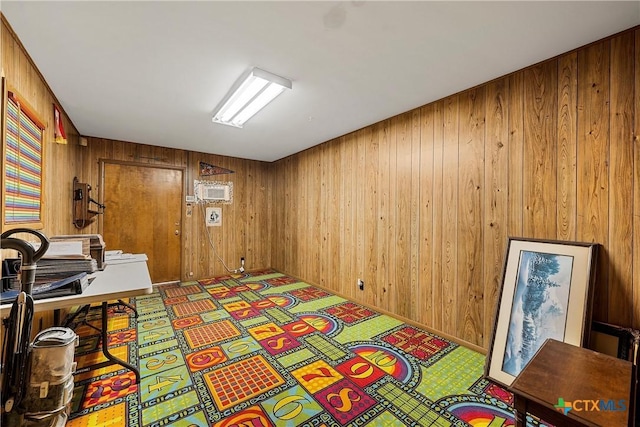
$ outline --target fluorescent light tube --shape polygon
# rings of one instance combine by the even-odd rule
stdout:
[[[286,89],[292,89],[291,81],[260,69],[254,68],[244,81],[240,85],[237,90],[233,92],[216,112],[212,120],[214,122],[241,128],[243,124]]]

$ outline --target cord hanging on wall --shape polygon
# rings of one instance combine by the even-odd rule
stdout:
[[[92,198],[90,194],[91,190],[91,186],[86,183],[80,183],[77,177],[74,177],[73,182],[73,223],[78,228],[84,228],[92,223],[96,215],[104,213],[105,205],[101,204]],[[95,208],[92,209],[91,203],[95,204]]]

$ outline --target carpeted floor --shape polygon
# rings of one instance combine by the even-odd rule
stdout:
[[[111,311],[109,321],[109,343],[112,354],[141,368],[141,384],[135,384],[134,375],[117,364],[95,371],[83,372],[83,367],[101,360],[98,333],[84,325],[76,330],[81,339],[76,355],[78,370],[69,426],[295,426],[364,426],[509,426],[514,424],[511,394],[482,378],[484,356],[447,340],[272,270],[266,270],[239,276],[217,278],[160,287],[152,294],[130,300],[139,312],[139,318]],[[537,426],[538,422],[530,418],[530,425]]]

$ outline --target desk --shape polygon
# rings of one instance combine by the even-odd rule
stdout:
[[[557,426],[632,426],[635,394],[632,385],[634,373],[632,363],[590,350],[578,347],[554,340],[547,340],[533,358],[512,383],[510,390],[514,393],[516,414],[516,426],[525,426],[525,413],[529,413]],[[564,407],[571,402],[574,406],[565,416],[554,405],[562,405],[560,398],[564,400]],[[601,410],[608,408],[598,405],[598,400],[604,405],[614,404],[609,409],[623,409],[619,402],[624,401],[625,410]]]
[[[108,350],[107,329],[107,301],[126,298],[152,293],[152,284],[146,262],[148,258],[143,253],[130,258],[125,262],[116,262],[107,264],[104,270],[93,273],[89,276],[94,278],[82,294],[43,299],[34,301],[34,312],[55,310],[102,302],[101,324],[102,340],[102,350],[108,361],[91,367],[96,368],[113,363],[119,364],[135,372],[137,384],[141,383],[138,369],[112,355]],[[0,317],[4,318],[9,316],[12,304],[2,304],[0,308]]]

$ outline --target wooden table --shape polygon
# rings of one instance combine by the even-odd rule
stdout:
[[[95,369],[115,363],[120,365],[134,372],[138,385],[140,381],[139,371],[136,367],[113,356],[108,349],[107,322],[107,313],[108,301],[115,300],[148,294],[152,292],[152,285],[146,261],[147,257],[143,254],[138,254],[124,261],[114,262],[107,264],[104,270],[92,273],[90,277],[94,277],[90,284],[81,294],[43,299],[34,301],[34,312],[55,310],[101,302],[101,331],[102,351],[108,361],[89,366],[75,373],[80,373],[89,369]],[[2,304],[0,308],[0,317],[4,318],[9,316],[12,304]]]
[[[554,340],[547,340],[511,385],[510,390],[514,393],[516,414],[516,426],[525,426],[525,413],[529,413],[557,426],[598,426],[615,427],[632,426],[635,404],[634,370],[631,362]]]

